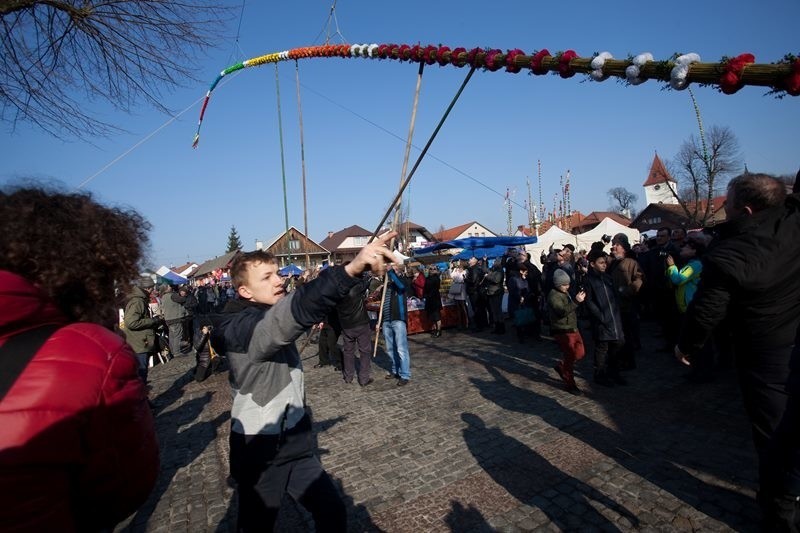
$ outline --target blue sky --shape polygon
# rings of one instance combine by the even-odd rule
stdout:
[[[331,1],[307,0],[300,2],[246,2],[237,46],[238,15],[229,25],[227,35],[197,68],[198,80],[166,96],[163,102],[181,116],[159,130],[171,118],[142,104],[133,116],[85,105],[130,132],[89,142],[56,140],[25,125],[4,129],[0,161],[1,182],[23,178],[56,179],[70,189],[82,183],[105,203],[133,206],[153,224],[150,266],[200,262],[224,252],[231,224],[236,227],[246,249],[253,249],[256,239],[270,241],[285,228],[274,64],[245,70],[217,88],[207,111],[198,150],[190,149],[202,97],[219,70],[245,58],[323,42]],[[537,201],[537,159],[542,161],[543,202],[550,210],[562,175],[571,172],[572,207],[585,213],[609,208],[608,189],[621,185],[637,195],[643,208],[643,184],[655,151],[667,162],[698,128],[688,93],[667,90],[654,80],[633,88],[611,79],[597,84],[580,75],[570,78],[477,71],[429,151],[411,183],[408,195],[411,220],[434,231],[475,220],[497,232],[506,232],[507,216],[502,197],[510,187],[519,206],[527,199],[526,177],[532,180],[533,196]],[[429,2],[382,3],[338,0],[336,10],[339,29],[349,43],[399,43],[533,50],[574,50],[582,57],[606,50],[618,59],[650,51],[658,61],[677,53],[697,52],[705,62],[750,51],[761,64],[798,52],[795,25],[800,15],[800,1],[609,2],[600,10],[598,2]],[[398,189],[418,65],[387,61],[330,59],[299,61],[304,128],[309,237],[318,240],[353,223],[372,231]],[[743,158],[750,170],[793,175],[800,165],[796,153],[800,98],[765,96],[765,88],[747,87],[728,97],[709,87],[693,87],[705,126],[729,126],[738,138]],[[300,146],[294,61],[278,64],[290,225],[303,229]],[[424,71],[411,163],[416,159],[468,70],[429,65]],[[514,206],[514,226],[528,221],[522,207]]]

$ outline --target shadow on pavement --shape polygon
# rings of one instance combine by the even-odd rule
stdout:
[[[651,429],[658,426],[648,414],[632,405],[628,416],[618,417],[614,420],[619,429],[615,431],[580,413],[568,409],[552,399],[527,389],[515,386],[496,368],[487,364],[487,370],[494,380],[470,379],[483,397],[505,409],[537,416],[553,427],[583,442],[628,470],[668,492],[678,499],[737,531],[742,526],[728,510],[752,508],[757,513],[752,499],[732,490],[703,481],[680,466],[690,459],[693,464],[714,463],[715,449],[696,442],[691,448],[691,456],[687,458],[686,449],[671,449],[664,447],[662,441],[665,437],[674,438],[674,435],[663,435]]]
[[[160,472],[157,484],[147,501],[138,511],[124,531],[133,532],[146,531],[149,520],[159,502],[180,469],[192,464],[208,445],[214,442],[217,436],[217,428],[231,417],[227,410],[210,421],[199,421],[181,431],[182,427],[200,418],[202,412],[212,398],[213,392],[207,392],[203,396],[189,400],[169,412],[162,411],[156,419],[157,430],[162,459]],[[183,393],[178,391],[177,384],[183,380],[179,378],[167,392],[180,398]],[[171,448],[180,448],[182,453],[177,453]],[[172,398],[167,394],[166,399]],[[157,399],[162,400],[163,395]]]
[[[619,531],[616,525],[596,510],[591,501],[601,505],[627,519],[626,527],[638,528],[638,519],[627,509],[587,484],[561,471],[540,455],[519,441],[505,434],[500,429],[486,426],[482,418],[470,413],[462,413],[461,417],[468,425],[463,431],[464,440],[472,454],[489,476],[520,502],[541,509],[553,524],[563,530],[573,529],[583,523],[588,522],[605,531]],[[546,491],[569,486],[570,495],[560,494],[551,498],[543,496]],[[567,521],[571,517],[580,517],[580,522],[574,523]],[[466,524],[468,529],[481,524]],[[565,506],[560,498],[568,502]]]

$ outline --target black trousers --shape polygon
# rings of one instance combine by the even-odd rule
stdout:
[[[769,531],[800,531],[800,504],[796,499],[800,494],[800,351],[789,346],[782,348],[750,350],[737,349],[736,357],[743,400],[752,428],[754,442],[759,460],[759,489],[758,500],[762,510],[765,529]]]
[[[621,341],[603,341],[594,339],[594,367],[596,376],[611,375],[618,373],[618,353],[623,344]]]
[[[231,474],[237,485],[238,504],[237,532],[270,532],[274,530],[283,497],[287,493],[312,514],[317,531],[334,532],[346,531],[347,516],[344,504],[331,478],[324,470],[317,457],[310,452],[313,448],[310,417],[306,416],[292,429],[288,430],[281,435],[259,435],[247,436],[230,431],[230,460]]]
[[[334,366],[341,367],[342,361],[342,354],[337,342],[339,334],[334,328],[326,324],[320,331],[318,340],[319,354],[319,365],[326,365],[333,364]]]

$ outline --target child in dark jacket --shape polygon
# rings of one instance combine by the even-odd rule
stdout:
[[[555,365],[554,369],[564,382],[567,391],[577,394],[581,393],[574,380],[574,364],[585,356],[585,350],[583,340],[578,329],[576,308],[584,301],[587,294],[583,291],[579,291],[573,300],[569,293],[571,278],[564,270],[556,269],[553,276],[553,288],[548,295],[548,302],[550,314],[550,329],[563,354],[562,360]]]
[[[592,324],[592,331],[595,365],[594,382],[603,386],[623,385],[627,383],[619,373],[617,356],[620,349],[624,342],[620,309],[612,279],[606,272],[608,261],[606,254],[600,249],[593,249],[587,256],[590,266],[586,279],[586,304]]]

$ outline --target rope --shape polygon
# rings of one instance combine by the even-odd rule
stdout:
[[[403,179],[407,171],[415,125],[421,85],[424,63],[420,63],[415,91],[414,99],[408,135],[404,153],[404,158],[400,178],[399,186],[402,193]],[[375,340],[372,357],[376,357],[378,345],[380,337],[380,325],[382,320],[383,308],[386,296],[386,290],[388,286],[388,273],[384,279],[379,310]],[[398,208],[395,212],[392,229],[396,229],[398,224],[400,211],[399,204]],[[395,239],[393,238],[390,243],[390,249],[394,249]]]

